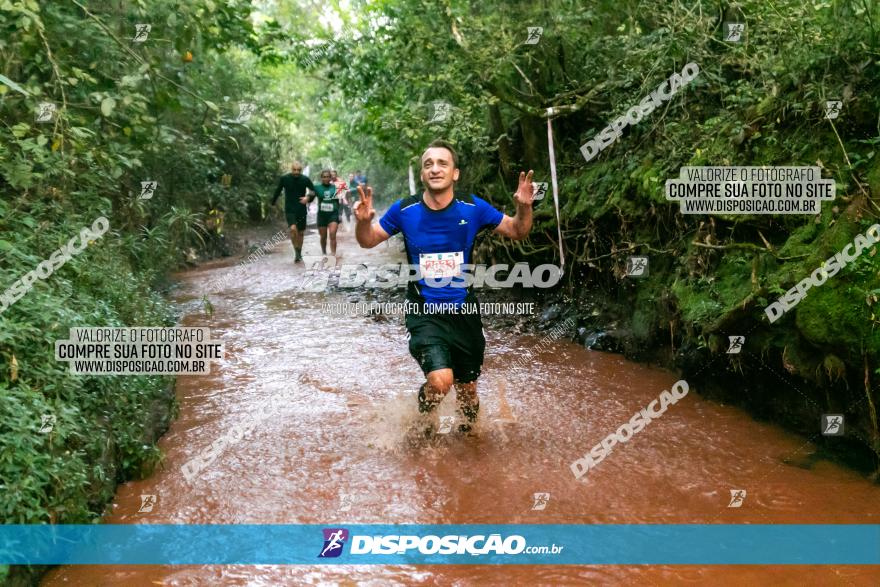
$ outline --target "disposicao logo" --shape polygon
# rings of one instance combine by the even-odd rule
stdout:
[[[341,528],[323,528],[324,542],[321,553],[317,556],[320,558],[326,558],[339,557],[342,553],[344,544],[349,536],[349,530]]]
[[[504,538],[499,534],[469,536],[465,535],[430,535],[426,536],[410,535],[352,535],[349,555],[406,555],[410,551],[415,550],[422,555],[470,555],[475,556],[491,554],[501,555],[534,554],[559,554],[564,546],[527,546],[525,538],[519,535],[510,535]],[[349,531],[341,528],[323,528],[324,545],[318,557],[323,558],[339,557],[343,551],[345,542],[349,539]]]

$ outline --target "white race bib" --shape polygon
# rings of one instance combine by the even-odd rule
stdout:
[[[320,211],[325,212],[330,212],[334,211],[334,204],[331,202],[324,202],[320,203]]]
[[[423,278],[446,278],[457,277],[461,275],[461,266],[463,263],[463,251],[457,252],[420,254],[419,259],[420,270]]]

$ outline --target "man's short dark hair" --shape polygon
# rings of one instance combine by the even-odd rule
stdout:
[[[427,146],[425,150],[432,148],[443,148],[448,150],[452,154],[453,164],[453,168],[458,168],[458,156],[452,144],[445,140],[441,139],[435,139]],[[423,151],[422,158],[424,154]]]

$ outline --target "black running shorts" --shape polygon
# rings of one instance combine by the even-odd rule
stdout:
[[[325,227],[334,222],[338,224],[340,221],[339,215],[339,211],[338,210],[331,212],[323,212],[319,211],[317,217],[317,227]]]
[[[297,211],[293,211],[286,214],[286,218],[288,227],[295,225],[298,231],[305,231],[306,227],[307,217],[306,211],[304,209],[301,213]]]
[[[406,327],[410,335],[409,348],[411,354],[419,364],[425,375],[438,369],[451,368],[456,382],[468,383],[474,381],[479,377],[484,357],[485,343],[481,317],[478,313],[468,314],[429,314],[422,313],[407,313],[405,317]]]

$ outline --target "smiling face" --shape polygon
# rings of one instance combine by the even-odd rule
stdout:
[[[449,149],[442,147],[431,147],[426,150],[422,156],[420,177],[422,181],[431,192],[441,192],[450,188],[459,177],[459,169],[455,167],[453,155]]]

